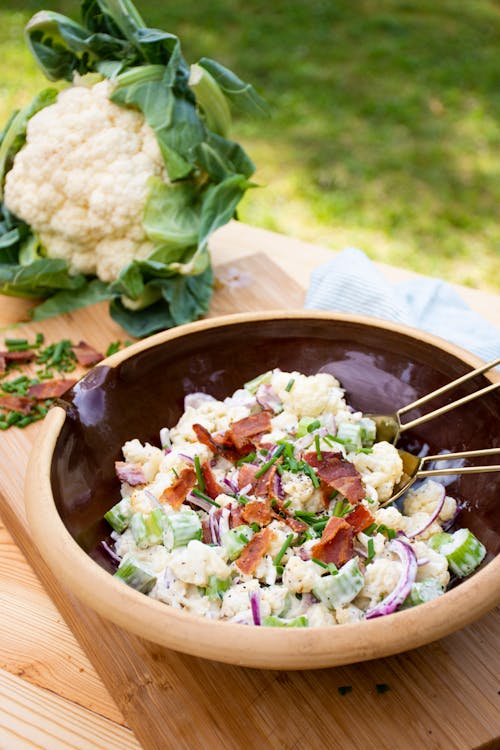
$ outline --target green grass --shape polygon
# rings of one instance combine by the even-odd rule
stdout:
[[[204,54],[218,59],[255,84],[271,105],[272,117],[268,122],[236,118],[234,136],[243,143],[258,165],[257,179],[264,187],[249,192],[239,213],[244,221],[335,248],[356,244],[373,258],[468,285],[500,292],[500,238],[495,213],[500,201],[499,113],[499,75],[500,7],[492,0],[440,0],[288,0],[287,4],[257,0],[186,0],[179,4],[137,0],[138,7],[149,24],[164,27],[180,35],[186,57],[191,63]],[[11,109],[26,102],[44,83],[24,47],[21,30],[32,11],[47,7],[77,16],[77,2],[19,2],[2,0],[0,12],[0,120],[6,120]]]

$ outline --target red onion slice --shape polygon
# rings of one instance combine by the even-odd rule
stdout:
[[[435,508],[433,512],[429,518],[422,527],[418,529],[412,533],[407,535],[408,538],[413,538],[419,535],[425,531],[437,518],[443,507],[445,501],[446,493],[444,486],[440,485],[440,496]]]
[[[276,393],[271,385],[267,384],[260,384],[256,393],[256,399],[259,405],[265,410],[270,410],[274,413],[277,414],[283,411],[283,404],[277,393]]]
[[[261,626],[262,622],[261,620],[260,601],[260,590],[250,592],[249,596],[251,607],[252,616],[254,625]]]
[[[179,453],[178,455],[185,460],[194,465],[194,458],[188,455],[183,453]]]
[[[211,508],[216,507],[207,501],[191,493],[190,492],[186,498],[186,502],[193,506],[197,507],[209,513]]]
[[[209,513],[209,528],[211,536],[212,543],[219,545],[220,543],[219,521],[220,513],[220,509],[215,507],[216,506],[211,506]]]
[[[375,606],[366,611],[366,619],[371,619],[376,617],[383,616],[393,613],[400,606],[410,593],[412,584],[415,582],[417,571],[417,559],[413,548],[407,543],[399,539],[394,539],[387,544],[387,549],[397,554],[401,561],[403,567],[402,572],[397,584],[391,593]]]
[[[115,565],[119,566],[121,562],[121,557],[117,555],[115,551],[108,545],[106,541],[102,540],[99,545],[105,553]]]

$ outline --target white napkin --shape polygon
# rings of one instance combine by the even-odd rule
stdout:
[[[472,352],[486,361],[490,361],[500,356],[500,330],[468,307],[455,289],[444,281],[427,277],[420,277],[392,285],[363,252],[355,248],[347,248],[326,264],[313,271],[304,307],[311,309],[332,310],[373,316],[407,324],[439,336]]]

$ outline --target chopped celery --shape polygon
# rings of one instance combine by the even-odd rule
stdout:
[[[270,370],[245,383],[244,388],[254,395],[261,384],[270,384],[273,372]]]
[[[448,561],[449,568],[459,577],[465,577],[478,567],[486,555],[486,550],[484,546],[474,535],[470,530],[463,528],[456,531],[452,534],[452,539],[442,545],[440,550],[441,554],[445,555]]]
[[[254,534],[254,533],[251,527],[246,525],[241,525],[226,532],[222,537],[221,541],[223,546],[230,561],[237,559]]]
[[[130,522],[130,526],[135,542],[139,548],[146,548],[161,543],[163,536],[163,524],[165,516],[161,508],[155,508],[150,514],[144,514],[139,512],[133,514]]]
[[[205,590],[205,594],[208,598],[213,600],[217,600],[222,598],[224,592],[227,591],[231,584],[231,578],[223,579],[218,578],[214,574],[208,578],[208,584]]]
[[[201,521],[197,513],[192,510],[188,510],[166,516],[164,524],[165,529],[164,534],[164,544],[169,552],[178,547],[187,545],[190,540],[202,540],[202,530]]]
[[[128,527],[133,514],[130,508],[129,500],[128,498],[124,498],[110,509],[104,516],[105,520],[111,525],[113,529],[119,533],[123,533]]]
[[[131,587],[143,593],[148,593],[153,587],[156,582],[156,576],[141,562],[132,557],[127,556],[122,561],[114,576],[121,580]]]
[[[361,434],[362,430],[359,423],[343,422],[339,422],[336,437],[344,443],[347,451],[354,451],[359,450],[363,447]]]
[[[432,549],[440,553],[442,546],[450,542],[453,538],[452,534],[448,533],[443,532],[432,535],[428,541],[428,546]]]
[[[435,579],[429,578],[419,582],[413,582],[410,593],[401,606],[404,608],[415,606],[432,600],[441,596],[444,592],[444,587]]]
[[[363,447],[372,447],[376,439],[376,426],[375,422],[371,419],[367,417],[363,417],[359,422],[360,430],[360,434]]]
[[[336,575],[327,575],[321,578],[313,588],[312,593],[324,604],[331,609],[347,604],[353,600],[361,590],[364,584],[364,579],[359,567],[357,558],[353,558],[346,563],[341,567]]]
[[[263,618],[262,623],[263,626],[272,627],[308,627],[308,620],[306,616],[299,616],[293,619],[286,619],[272,615]]]

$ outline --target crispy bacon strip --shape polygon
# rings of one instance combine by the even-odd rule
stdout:
[[[353,529],[344,518],[332,517],[329,520],[318,543],[313,546],[311,552],[313,557],[323,562],[328,563],[332,562],[339,567],[343,565],[353,557]]]
[[[244,418],[233,423],[228,431],[237,450],[241,451],[258,436],[270,431],[271,427],[271,418],[269,412],[260,412],[260,413]]]
[[[206,514],[201,518],[202,532],[202,542],[206,544],[211,544],[213,540],[212,541],[212,536],[210,528],[210,520]]]
[[[274,463],[265,473],[258,478],[255,486],[254,493],[257,497],[273,498],[275,497],[274,480],[277,470],[276,466]]]
[[[236,561],[236,564],[243,573],[249,574],[253,574],[263,556],[267,553],[272,539],[272,532],[269,528],[265,528],[253,536],[252,538],[244,548],[240,556]]]
[[[355,509],[347,514],[344,518],[348,524],[353,527],[353,533],[357,534],[370,526],[375,520],[374,518],[367,508],[363,504],[358,504]]]
[[[353,464],[343,458],[342,454],[338,452],[329,452],[321,451],[322,458],[318,459],[317,454],[312,452],[306,454],[304,457],[307,463],[316,469],[317,476],[327,485],[331,488],[336,490],[349,500],[353,504],[360,502],[365,496],[365,490],[362,483],[361,476]]]
[[[15,361],[20,362],[28,362],[32,361],[35,356],[35,352],[32,350],[25,350],[21,351],[0,351],[0,358],[4,360],[6,363]]]
[[[208,430],[200,424],[196,423],[193,426],[193,430],[199,442],[207,446],[212,451],[220,455],[229,460],[236,461],[240,456],[238,452],[227,439],[227,433],[221,436],[212,436]]]
[[[60,397],[67,391],[76,384],[77,380],[75,379],[56,379],[58,380],[45,381],[41,383],[30,386],[27,392],[28,397],[39,399],[44,399]]]
[[[229,526],[231,529],[244,524],[243,513],[243,506],[234,506],[236,507],[231,507],[230,511],[229,522]]]
[[[159,503],[167,503],[177,510],[182,504],[186,498],[187,494],[191,491],[196,484],[197,480],[196,473],[193,467],[189,466],[184,468],[180,473],[178,478],[175,483],[165,489],[159,499]]]
[[[128,483],[129,485],[133,486],[145,484],[147,481],[143,471],[142,465],[137,463],[131,463],[116,461],[115,464],[115,469],[117,476],[120,480]]]
[[[201,471],[203,478],[205,486],[205,492],[211,499],[215,499],[218,495],[223,494],[224,490],[223,489],[218,482],[208,463],[206,463],[201,466]]]
[[[0,397],[0,409],[16,411],[25,414],[29,413],[34,403],[32,399],[24,397],[7,394],[2,394]]]
[[[88,367],[92,366],[103,360],[104,358],[102,354],[98,352],[84,341],[80,341],[77,345],[72,346],[72,350],[75,355],[77,360],[80,365]]]
[[[6,371],[6,362],[5,355],[4,357],[5,352],[0,352],[0,374],[3,375]]]
[[[243,519],[247,524],[256,523],[261,527],[267,526],[272,521],[271,507],[269,502],[256,500],[248,503],[243,507],[242,516]]]
[[[239,490],[241,490],[249,485],[251,486],[250,494],[254,494],[254,490],[258,480],[255,478],[255,474],[258,470],[259,467],[250,464],[244,463],[239,467],[238,476],[238,486]]]

